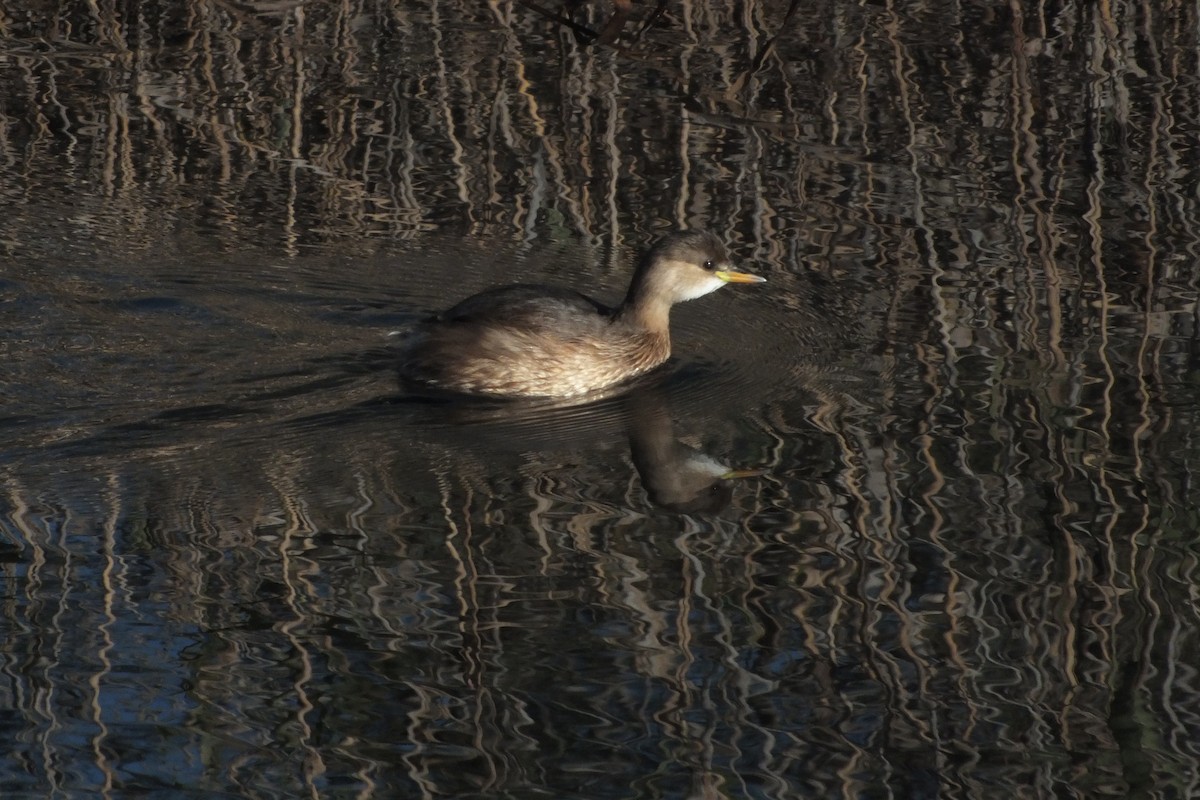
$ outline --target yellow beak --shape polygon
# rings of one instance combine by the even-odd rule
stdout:
[[[728,270],[722,270],[714,273],[719,279],[728,283],[763,283],[767,279],[753,274]]]
[[[764,469],[737,469],[730,470],[720,476],[721,480],[731,480],[749,478],[762,476],[768,472]]]

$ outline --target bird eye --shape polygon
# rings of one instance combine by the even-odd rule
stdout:
[[[705,261],[703,266],[705,270],[712,271],[716,269],[716,262],[710,259]]]

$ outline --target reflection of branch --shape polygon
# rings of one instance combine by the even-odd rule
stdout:
[[[219,7],[239,23],[255,29],[259,33],[270,35],[275,32],[276,26],[272,25],[254,14],[247,12],[233,3],[226,0],[211,0],[211,4]]]
[[[667,0],[659,0],[657,6],[646,19],[638,30],[637,37],[639,38],[659,20],[665,12],[667,5]]]
[[[756,73],[762,66],[766,59],[774,49],[774,47],[777,41],[787,28],[799,5],[799,0],[791,0],[788,10],[780,25],[779,31],[765,44],[762,50],[755,59],[748,70],[748,73]]]
[[[517,0],[520,4],[547,18],[569,27],[574,31],[579,41],[590,44],[598,39],[598,34],[591,29],[575,22],[560,12],[556,13],[531,0]]]
[[[586,45],[612,45],[619,37],[630,17],[633,9],[632,0],[614,0],[614,12],[599,33],[583,25],[576,23],[560,10],[556,12],[550,10],[532,0],[517,0],[520,4],[551,20],[567,26],[575,33],[577,41]],[[656,7],[645,19],[635,35],[637,39],[657,22],[666,10],[668,0],[658,0]],[[793,7],[799,1],[793,0]]]
[[[614,12],[596,40],[595,44],[610,44],[618,38],[632,10],[631,0],[614,0]]]

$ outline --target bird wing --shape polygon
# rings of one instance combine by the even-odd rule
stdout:
[[[567,325],[577,326],[583,321],[594,319],[599,322],[611,315],[611,309],[577,292],[556,287],[527,284],[497,288],[472,296],[435,317],[437,322],[455,324],[479,324],[526,328],[560,330]]]

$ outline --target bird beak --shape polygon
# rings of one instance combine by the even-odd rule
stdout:
[[[753,274],[728,270],[722,270],[714,273],[720,280],[729,283],[763,283],[767,279]]]
[[[763,469],[734,469],[724,473],[719,477],[723,480],[735,480],[762,476],[766,474],[767,470]]]

